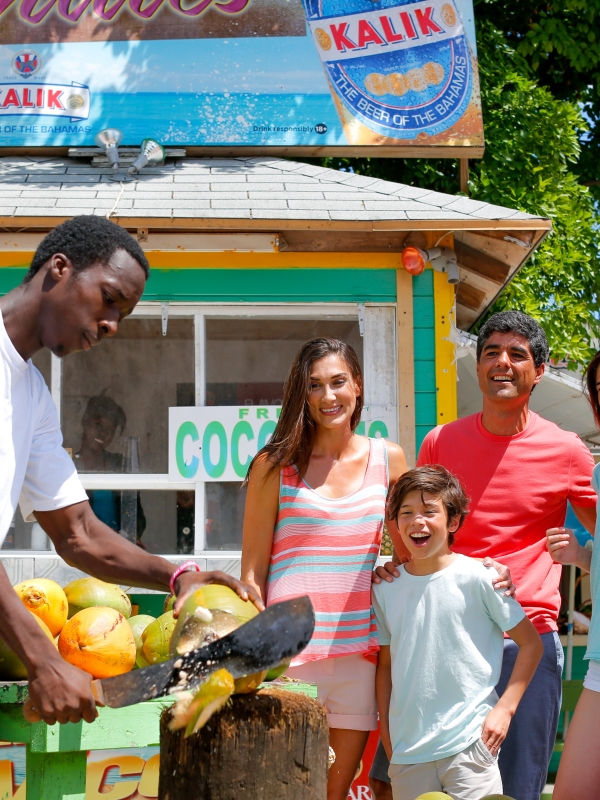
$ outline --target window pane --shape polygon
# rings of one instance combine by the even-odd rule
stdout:
[[[194,545],[194,518],[195,506],[194,491],[184,492],[143,490],[145,491],[125,490],[87,490],[91,505],[97,517],[116,531],[129,528],[132,539],[134,532],[137,541],[147,552],[162,554],[193,553]]]
[[[325,336],[342,339],[353,346],[362,364],[363,350],[358,321],[346,321],[274,319],[232,319],[222,320],[208,319],[206,323],[207,355],[207,368],[206,405],[276,405],[281,403],[284,383],[295,355],[303,343],[313,338]]]
[[[206,550],[240,550],[242,543],[242,534],[246,489],[241,489],[241,484],[237,482],[229,482],[217,483],[211,482],[205,484],[206,492]]]
[[[2,545],[2,550],[33,550],[42,551],[54,549],[52,544],[49,538],[41,527],[37,522],[25,523],[19,507],[16,512],[6,537]]]
[[[63,361],[63,429],[65,446],[72,448],[77,469],[82,472],[119,473],[123,472],[164,473],[168,472],[168,410],[170,406],[194,404],[194,319],[170,318],[166,337],[162,335],[161,319],[126,319],[120,326],[118,334],[90,351],[71,355]]]

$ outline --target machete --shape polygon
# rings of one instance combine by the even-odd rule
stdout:
[[[279,666],[290,660],[306,647],[313,633],[315,622],[313,607],[308,596],[274,604],[230,634],[207,645],[168,661],[107,679],[92,681],[92,689],[98,704],[118,708],[131,705],[167,695],[175,691],[193,690],[217,670],[224,668],[228,670],[234,679]]]

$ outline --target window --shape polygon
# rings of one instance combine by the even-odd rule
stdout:
[[[34,359],[53,395],[60,414],[65,446],[71,453],[96,514],[115,530],[122,531],[150,552],[168,555],[203,552],[236,555],[241,545],[245,493],[240,482],[174,483],[168,479],[168,409],[173,406],[213,405],[222,406],[281,405],[285,380],[294,357],[304,341],[318,337],[337,337],[351,343],[365,367],[365,389],[367,402],[373,373],[372,361],[381,361],[380,351],[369,346],[369,313],[362,334],[357,305],[207,306],[171,303],[165,332],[161,304],[142,303],[120,327],[118,334],[87,353],[78,353],[61,360],[43,351]],[[38,523],[25,523],[17,511],[12,540],[15,549],[38,551],[52,547]],[[393,346],[383,358],[394,385],[395,356]],[[393,307],[383,309],[390,319],[393,333]]]

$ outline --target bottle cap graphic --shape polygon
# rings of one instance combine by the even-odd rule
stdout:
[[[459,12],[452,0],[422,0],[418,2],[400,2],[396,0],[303,0],[306,18],[325,71],[339,116],[348,140],[352,144],[380,143],[382,139],[408,143],[412,140],[438,136],[459,122],[472,102],[476,83],[475,60],[470,48]]]

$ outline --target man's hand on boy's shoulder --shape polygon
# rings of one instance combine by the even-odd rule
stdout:
[[[495,706],[489,713],[483,723],[481,739],[483,743],[492,755],[496,756],[507,734],[512,719],[512,715],[509,711],[499,706]]]
[[[493,559],[489,557],[482,560],[484,565],[495,568],[499,576],[493,579],[493,585],[495,590],[503,591],[505,596],[515,597],[517,587],[513,584],[509,568]],[[372,583],[377,585],[383,581],[391,582],[396,578],[400,577],[398,566],[399,560],[393,560],[385,563],[383,566],[379,566],[372,572]]]

